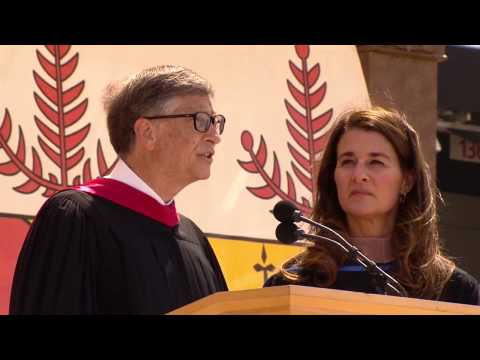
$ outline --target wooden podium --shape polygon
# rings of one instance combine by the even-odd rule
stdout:
[[[432,301],[398,297],[319,288],[290,285],[248,290],[216,293],[171,312],[170,315],[238,315],[242,314],[255,315],[286,315],[290,314],[303,315],[324,315],[328,314],[335,315],[439,315],[480,314],[480,306],[466,305],[436,301]]]

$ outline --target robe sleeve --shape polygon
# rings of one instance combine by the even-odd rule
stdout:
[[[194,222],[185,216],[181,215],[181,222],[188,224],[190,229],[192,229],[195,234],[195,238],[199,241],[202,247],[203,251],[216,275],[217,281],[216,281],[218,286],[217,291],[228,291],[228,287],[220,265],[215,253],[207,237]]]
[[[17,261],[12,287],[10,302],[10,314],[90,314],[95,312],[95,279],[94,272],[96,257],[95,243],[98,236],[98,231],[96,223],[87,210],[89,204],[87,195],[71,191],[66,191],[56,195],[48,200],[38,213],[28,233]]]
[[[202,233],[203,242],[204,250],[206,254],[209,259],[212,266],[217,276],[220,288],[219,291],[228,291],[228,287],[222,271],[221,267],[212,247],[209,242],[207,237]]]

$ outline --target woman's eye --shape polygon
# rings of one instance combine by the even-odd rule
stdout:
[[[378,160],[372,160],[371,163],[373,165],[379,166],[382,165],[383,167],[384,163]]]
[[[342,160],[340,163],[341,166],[350,165],[354,163],[355,162],[351,159],[344,159],[346,160]]]

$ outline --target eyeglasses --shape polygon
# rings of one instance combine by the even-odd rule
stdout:
[[[156,116],[143,116],[143,118],[151,120],[155,119],[174,118],[185,117],[189,117],[193,118],[194,126],[195,130],[202,133],[206,133],[209,129],[213,123],[220,135],[223,133],[226,120],[224,116],[219,114],[215,115],[210,115],[206,113],[202,112],[196,112],[198,113],[188,114],[162,115]]]

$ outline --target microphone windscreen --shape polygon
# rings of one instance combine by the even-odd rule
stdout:
[[[279,242],[286,244],[291,244],[298,240],[297,234],[296,232],[298,228],[294,223],[290,222],[282,222],[277,226],[276,231],[276,236]]]
[[[291,202],[285,201],[280,201],[274,206],[273,213],[276,219],[281,222],[289,222],[293,221],[295,211],[298,210]]]

